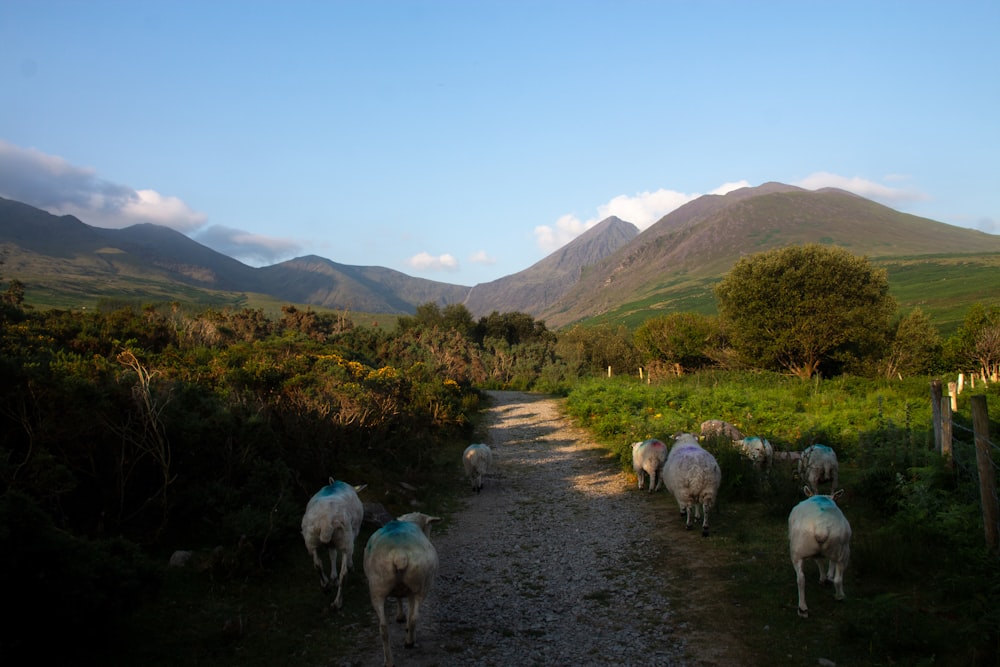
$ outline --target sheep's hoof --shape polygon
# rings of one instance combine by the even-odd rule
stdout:
[[[703,537],[709,537],[709,530],[707,529],[703,529],[702,534]]]
[[[404,641],[404,648],[407,649],[413,649],[417,646],[415,642],[411,643],[405,643]]]
[[[808,610],[806,609],[798,608],[797,611],[799,617],[804,618],[808,618]]]
[[[692,526],[691,525],[687,525],[685,526],[686,530],[691,530],[692,528]]]

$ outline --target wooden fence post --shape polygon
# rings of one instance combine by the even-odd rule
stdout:
[[[954,465],[953,456],[953,440],[952,417],[952,405],[947,398],[943,398],[941,402],[942,416],[942,441],[941,454],[946,460],[946,466],[952,469]]]
[[[957,401],[957,383],[953,382],[949,382],[948,385],[949,394],[951,411],[954,412],[958,410]]]
[[[996,491],[996,479],[992,459],[989,448],[989,421],[986,396],[980,394],[971,397],[972,416],[980,483],[980,491],[984,524],[985,536],[987,547],[996,553],[1000,545],[1000,531],[998,531],[998,505]]]
[[[942,418],[941,414],[942,382],[939,378],[931,381],[931,401],[933,422],[934,442],[934,450],[939,453],[942,451]]]

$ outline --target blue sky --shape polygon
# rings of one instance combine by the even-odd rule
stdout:
[[[693,197],[776,180],[809,188],[839,186],[911,214],[1000,234],[1000,2],[762,1],[413,0],[346,2],[1,0],[0,5],[0,195],[111,228],[148,221],[170,226],[220,251],[257,266],[313,253],[349,265],[376,265],[447,283],[475,285],[523,270],[612,213],[643,228]]]

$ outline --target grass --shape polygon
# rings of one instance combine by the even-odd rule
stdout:
[[[928,451],[929,405],[926,379],[909,383],[876,383],[846,378],[809,384],[768,375],[703,374],[648,387],[635,382],[604,380],[579,386],[566,402],[570,412],[628,468],[627,442],[698,428],[701,418],[720,417],[738,424],[747,432],[766,435],[778,449],[794,450],[817,441],[833,445],[841,455],[840,486],[848,491],[840,504],[853,528],[852,557],[845,578],[846,602],[835,602],[832,587],[820,587],[816,562],[806,562],[808,619],[797,617],[797,587],[788,552],[787,515],[803,495],[792,464],[777,465],[769,476],[761,476],[724,442],[708,443],[724,471],[719,507],[712,517],[710,539],[704,541],[675,522],[664,529],[668,543],[693,546],[697,561],[669,564],[680,583],[672,594],[683,608],[680,617],[694,627],[712,627],[722,615],[728,623],[742,623],[740,634],[752,656],[748,664],[815,665],[821,658],[842,665],[1000,665],[1000,576],[995,555],[985,552],[974,470],[948,470],[939,456]],[[694,581],[723,586],[710,601],[688,599]],[[664,494],[663,509],[676,517],[674,501]],[[962,396],[960,412],[969,399]]]

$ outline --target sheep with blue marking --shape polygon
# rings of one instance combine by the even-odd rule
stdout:
[[[663,467],[667,458],[667,447],[662,441],[655,439],[649,439],[642,442],[633,443],[632,450],[633,469],[637,477],[637,484],[639,489],[643,488],[644,475],[648,479],[649,493],[655,492],[663,483]]]
[[[404,648],[415,647],[415,631],[421,605],[433,585],[439,564],[437,552],[430,540],[431,526],[440,519],[416,511],[404,515],[382,527],[369,538],[364,553],[364,569],[368,582],[371,603],[378,617],[385,667],[391,667],[394,663],[389,640],[389,633],[385,610],[386,600],[390,597],[395,597],[397,604],[396,622],[406,622]],[[407,597],[407,613],[404,614],[402,600]]]
[[[668,454],[663,473],[665,485],[678,503],[682,515],[686,517],[686,528],[690,530],[694,516],[703,513],[702,536],[709,536],[709,513],[717,499],[721,482],[721,469],[713,455],[699,445],[697,437],[690,433],[683,433],[675,436],[675,441]]]
[[[492,449],[487,444],[471,444],[463,451],[463,463],[465,472],[470,481],[473,490],[478,494],[482,491],[484,483],[484,477],[492,465],[493,455]]]
[[[326,590],[335,578],[337,583],[337,594],[332,606],[336,609],[341,608],[343,583],[349,569],[353,568],[353,556],[354,546],[364,518],[364,507],[357,493],[365,487],[355,487],[341,481],[336,481],[331,477],[328,484],[319,490],[308,502],[301,523],[301,531],[307,549],[319,574],[321,587]],[[330,559],[330,576],[326,576],[324,564],[318,552],[323,545],[327,547]],[[338,551],[341,559],[339,573],[337,566]]]
[[[798,463],[798,471],[800,476],[808,485],[813,494],[819,494],[819,485],[827,482],[831,484],[831,494],[835,493],[839,480],[839,465],[836,453],[830,446],[819,444],[814,444],[803,451]]]
[[[771,468],[774,456],[774,450],[772,445],[766,438],[762,438],[758,436],[747,437],[735,442],[736,445],[743,455],[751,461],[756,469],[766,471]]]
[[[815,558],[819,569],[819,580],[821,584],[829,580],[833,581],[836,601],[845,599],[843,579],[850,557],[851,526],[836,502],[844,492],[840,490],[830,495],[817,495],[806,485],[803,490],[807,497],[793,508],[788,517],[788,531],[791,562],[795,571],[798,593],[798,616],[808,618],[808,609],[805,596],[805,576],[803,570],[804,559]],[[827,569],[822,562],[823,558],[828,560]]]

